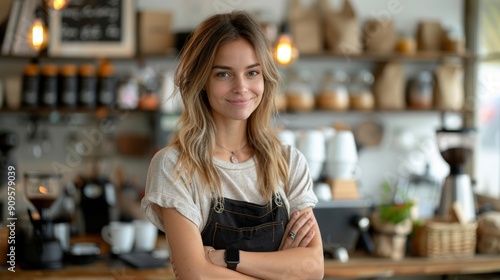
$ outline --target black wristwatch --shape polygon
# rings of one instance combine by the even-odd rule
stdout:
[[[224,255],[224,259],[228,268],[234,270],[236,270],[237,266],[240,262],[240,257],[239,250],[235,249],[226,249]]]

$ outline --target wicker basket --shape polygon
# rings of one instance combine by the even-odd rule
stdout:
[[[414,235],[412,239],[412,253],[419,256],[434,258],[466,258],[475,256],[476,242],[476,235],[477,223],[473,222],[462,224],[441,219],[434,218],[426,221],[423,225],[415,226],[414,231]]]

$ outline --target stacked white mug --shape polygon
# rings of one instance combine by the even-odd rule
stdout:
[[[361,171],[358,165],[358,157],[355,140],[352,131],[345,130],[341,130],[336,132],[334,136],[328,139],[326,147],[327,153],[325,170],[326,176],[330,179],[358,179],[360,175]]]
[[[303,154],[307,161],[312,179],[313,181],[317,181],[321,174],[325,160],[325,137],[323,132],[319,130],[315,129],[306,130],[299,132],[296,141],[297,147]]]

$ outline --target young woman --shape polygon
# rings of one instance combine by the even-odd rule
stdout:
[[[275,110],[275,98],[280,88],[280,76],[271,56],[269,44],[256,21],[243,11],[211,16],[197,28],[185,46],[176,71],[176,82],[184,104],[184,110],[179,120],[178,128],[169,145],[155,155],[149,168],[145,194],[141,207],[153,223],[166,233],[176,276],[183,279],[322,279],[324,270],[323,253],[321,237],[312,209],[317,202],[305,158],[298,150],[282,144],[276,136],[271,123]]]

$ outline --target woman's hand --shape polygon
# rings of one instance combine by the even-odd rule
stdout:
[[[226,250],[217,250],[215,249],[211,246],[204,246],[205,256],[206,260],[210,263],[214,265],[220,266],[225,268],[226,264],[224,260],[224,251]]]
[[[283,237],[281,243],[279,250],[285,250],[291,248],[301,247],[305,247],[311,242],[316,232],[312,229],[316,222],[312,213],[313,210],[307,209],[300,211],[295,211],[291,216],[287,226]],[[295,234],[294,239],[289,235]]]

